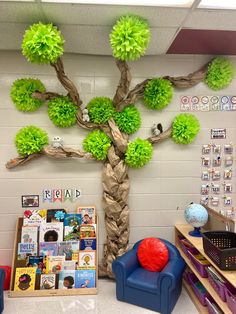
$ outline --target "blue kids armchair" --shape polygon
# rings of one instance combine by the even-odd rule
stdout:
[[[118,300],[126,302],[162,313],[163,314],[167,314],[171,313],[180,295],[182,287],[182,275],[185,267],[185,263],[176,247],[166,240],[160,239],[167,247],[169,255],[169,260],[166,266],[162,270],[161,272],[151,272],[141,267],[137,257],[137,250],[139,245],[142,240],[136,243],[133,248],[122,256],[118,257],[113,263],[112,268],[116,278],[116,295]]]
[[[4,269],[0,269],[0,313],[2,313],[4,308],[4,295],[3,293],[4,289],[3,285],[4,286],[5,273]]]

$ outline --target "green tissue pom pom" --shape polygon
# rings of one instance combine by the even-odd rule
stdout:
[[[99,160],[103,160],[106,158],[108,151],[109,148],[111,144],[111,140],[103,131],[97,130],[93,130],[95,131],[90,132],[84,140],[83,143],[83,147],[85,151],[90,153],[94,156],[93,157]]]
[[[113,104],[111,99],[106,97],[95,97],[88,103],[87,107],[89,116],[92,122],[99,124],[103,124],[107,122],[114,114],[115,110],[114,109]]]
[[[224,88],[228,86],[231,82],[234,76],[235,72],[234,66],[233,65],[228,59],[220,57],[218,57],[213,60],[208,66],[208,71],[205,79],[205,83],[209,86],[208,87],[214,90],[219,90]]]
[[[31,62],[40,63],[55,63],[57,60],[63,53],[64,40],[60,31],[56,27],[51,24],[43,24],[40,22],[32,25],[29,29],[25,31],[22,44],[22,52],[25,57]]]
[[[120,112],[115,113],[115,114],[114,118],[116,123],[121,131],[128,134],[132,134],[138,130],[141,124],[141,118],[140,114],[138,110],[133,104],[127,106]]]
[[[38,91],[43,93],[45,92],[45,88],[41,81],[37,79],[27,78],[22,78],[24,79],[19,79],[14,81],[10,91],[11,98],[17,109],[24,112],[32,112],[37,110],[43,103],[43,101],[36,99],[30,96],[36,91]]]
[[[192,142],[194,140],[200,129],[200,124],[198,120],[194,115],[186,113],[182,113],[184,114],[179,114],[174,120],[172,124],[172,138],[176,143],[181,144],[188,144]]]
[[[127,15],[121,17],[116,23],[113,27],[113,29],[110,35],[110,42],[112,49],[114,57],[123,61],[134,60],[138,59],[144,54],[147,47],[149,43],[150,37],[150,30],[147,21],[142,18],[138,16],[131,15]]]
[[[129,143],[125,155],[125,162],[129,167],[138,168],[142,167],[150,161],[152,157],[153,148],[150,142],[146,140],[143,140],[139,138],[138,138],[132,142]]]
[[[26,126],[18,131],[15,138],[15,142],[17,150],[20,156],[26,156],[31,154],[40,152],[44,146],[48,144],[48,138],[47,133],[43,130],[35,126]]]
[[[147,83],[147,84],[144,91],[144,103],[148,108],[159,110],[165,108],[170,102],[172,98],[173,94],[173,89],[172,84],[168,80],[161,78],[155,78],[157,79],[153,79]]]
[[[55,125],[58,127],[62,127],[63,128],[73,126],[76,122],[76,116],[78,108],[67,96],[62,96],[54,98],[48,102],[48,114],[50,119],[53,123]]]

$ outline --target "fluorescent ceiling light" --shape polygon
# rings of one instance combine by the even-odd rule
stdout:
[[[189,7],[193,4],[194,0],[40,0],[43,2],[67,3],[91,4],[98,4],[119,5],[123,5],[152,6],[176,7]]]
[[[236,1],[234,0],[226,0],[222,1],[216,0],[202,0],[199,5],[198,8],[216,9],[236,9]]]

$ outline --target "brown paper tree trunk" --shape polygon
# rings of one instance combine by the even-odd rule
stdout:
[[[105,215],[105,223],[107,238],[104,247],[103,267],[106,274],[111,277],[112,275],[112,263],[116,258],[116,257],[124,254],[128,250],[129,236],[129,216],[128,197],[130,185],[128,173],[128,169],[124,162],[124,158],[120,157],[115,151],[114,145],[109,149],[109,155],[108,159],[104,165],[102,174],[103,194],[102,202]]]

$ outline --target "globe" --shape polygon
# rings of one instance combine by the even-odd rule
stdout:
[[[190,231],[189,233],[191,236],[200,237],[202,236],[200,231],[200,227],[204,226],[207,223],[208,219],[208,213],[206,209],[206,208],[199,204],[196,204],[192,203],[186,208],[184,213],[185,219],[188,223],[194,227],[194,230]]]

